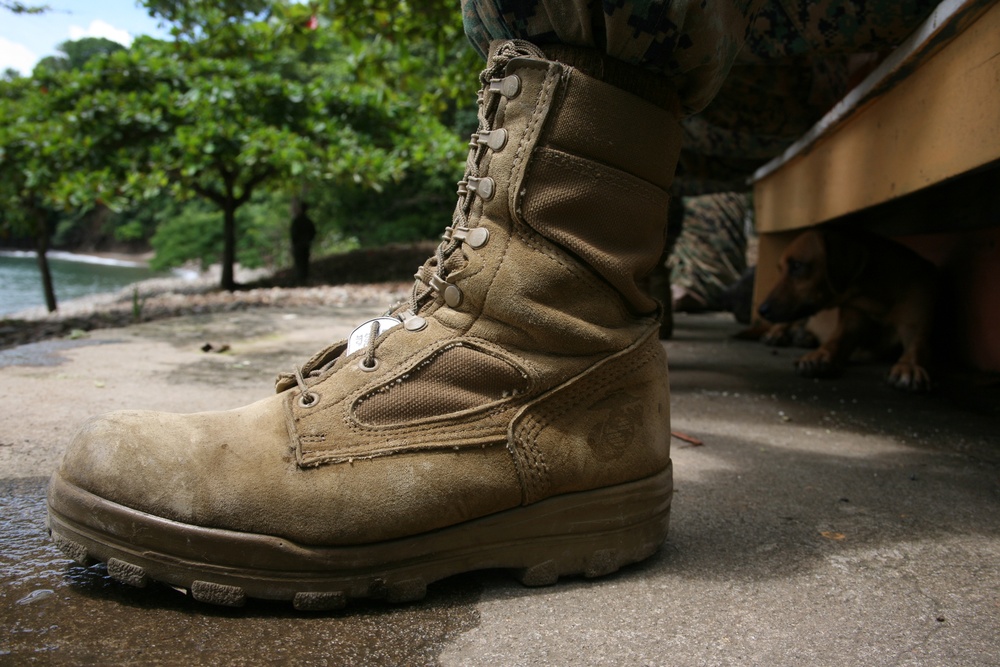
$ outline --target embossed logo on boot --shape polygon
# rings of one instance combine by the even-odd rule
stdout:
[[[603,400],[591,406],[591,413],[597,420],[588,433],[587,442],[597,460],[610,461],[621,457],[634,442],[637,433],[642,427],[644,413],[642,400],[626,393],[620,393]]]

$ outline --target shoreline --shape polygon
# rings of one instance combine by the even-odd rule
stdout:
[[[94,294],[60,302],[58,311],[51,314],[41,305],[0,316],[0,350],[96,329],[118,327],[185,315],[239,311],[255,308],[333,308],[344,306],[388,307],[409,298],[413,283],[413,267],[421,266],[437,245],[433,240],[403,244],[391,244],[378,248],[367,248],[319,258],[311,262],[312,285],[292,288],[288,269],[246,269],[236,265],[235,280],[245,288],[230,293],[220,288],[221,266],[215,263],[205,271],[191,271],[185,276],[154,277],[131,284],[116,291]]]
[[[408,297],[412,281],[294,287],[258,287],[228,292],[219,287],[218,271],[210,270],[195,280],[180,277],[154,278],[135,283],[115,292],[95,294],[62,302],[56,312],[48,313],[43,305],[0,316],[0,350],[103,328],[126,327],[130,325],[188,315],[240,311],[255,308],[281,308],[363,306],[390,305]],[[238,270],[237,282],[250,283],[270,275],[268,270]]]
[[[51,250],[46,253],[46,258],[51,259],[83,263],[133,267],[140,268],[149,268],[149,263],[153,256],[153,250],[142,253],[98,252],[77,252],[62,250]],[[0,248],[0,256],[18,257],[35,259],[37,255],[36,251],[13,248]]]
[[[127,305],[132,313],[135,298],[145,301],[168,295],[200,295],[222,290],[219,286],[221,269],[218,265],[214,265],[202,273],[187,269],[182,273],[152,277],[132,283],[113,291],[99,292],[60,301],[55,312],[49,313],[43,303],[6,314],[0,315],[0,320],[15,320],[36,321],[64,319],[108,310],[113,311]],[[249,283],[272,276],[271,270],[262,269],[248,270],[237,267],[235,275],[238,283]]]
[[[110,302],[118,298],[121,290],[131,290],[147,281],[165,280],[198,281],[204,274],[187,265],[164,271],[152,271],[149,266],[151,253],[125,253],[117,252],[79,253],[59,250],[47,253],[56,290],[60,315],[78,314],[82,304]],[[29,266],[35,275],[30,281],[40,284],[37,269],[37,254],[32,250],[2,248],[0,252],[0,261],[11,264],[13,268],[12,295],[0,306],[0,320],[37,320],[49,317],[40,288],[27,290],[27,275],[22,273]],[[78,284],[68,277],[80,275],[86,273]],[[87,276],[96,271],[89,285]]]

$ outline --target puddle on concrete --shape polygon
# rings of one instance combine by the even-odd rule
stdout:
[[[447,641],[479,624],[477,606],[484,580],[476,574],[458,576],[432,586],[425,602],[395,607],[384,603],[355,604],[340,612],[317,615],[297,613],[288,605],[252,601],[247,607],[235,610],[204,605],[161,585],[137,590],[110,579],[101,564],[86,568],[70,563],[51,545],[45,530],[45,478],[0,480],[0,664],[92,664],[191,665],[245,664],[346,665],[432,665]]]

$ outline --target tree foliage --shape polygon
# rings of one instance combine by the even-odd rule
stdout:
[[[56,310],[56,300],[46,256],[52,231],[53,212],[60,206],[54,194],[63,175],[74,167],[64,140],[64,128],[58,117],[51,113],[46,82],[21,77],[0,85],[0,156],[0,209],[4,212],[3,225],[7,233],[19,231],[34,236],[46,303],[50,312]]]
[[[73,70],[79,70],[90,60],[97,56],[109,54],[126,49],[123,45],[108,39],[100,37],[87,37],[77,40],[70,40],[62,42],[56,49],[63,55],[49,56],[41,59],[36,66],[58,71]]]
[[[423,222],[451,208],[453,185],[465,147],[461,134],[474,120],[476,57],[462,35],[460,16],[452,3],[441,0],[419,3],[361,0],[318,7],[282,0],[145,0],[149,12],[171,26],[172,40],[137,39],[128,50],[93,39],[62,44],[62,54],[37,67],[32,77],[0,82],[0,187],[3,203],[30,196],[51,211],[77,211],[105,205],[121,212],[155,201],[159,214],[151,217],[164,263],[221,251],[223,288],[234,288],[233,267],[241,237],[245,261],[269,261],[277,254],[253,250],[277,242],[275,232],[264,233],[250,221],[278,216],[288,198],[306,193],[320,205],[321,225],[370,242],[436,232],[442,221]],[[146,225],[129,225],[121,235],[144,233]],[[254,216],[238,215],[243,206],[256,206]]]
[[[48,5],[37,5],[27,4],[14,0],[0,0],[0,8],[16,14],[40,14],[49,10]]]

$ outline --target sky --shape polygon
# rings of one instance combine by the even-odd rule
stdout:
[[[157,20],[148,16],[146,10],[137,4],[136,0],[37,0],[24,4],[46,4],[51,10],[41,15],[16,15],[0,9],[0,73],[11,67],[25,75],[30,74],[33,67],[43,57],[57,54],[57,46],[64,41],[90,37],[104,37],[129,47],[136,36],[145,34],[165,38],[168,34],[167,30],[158,26]]]

